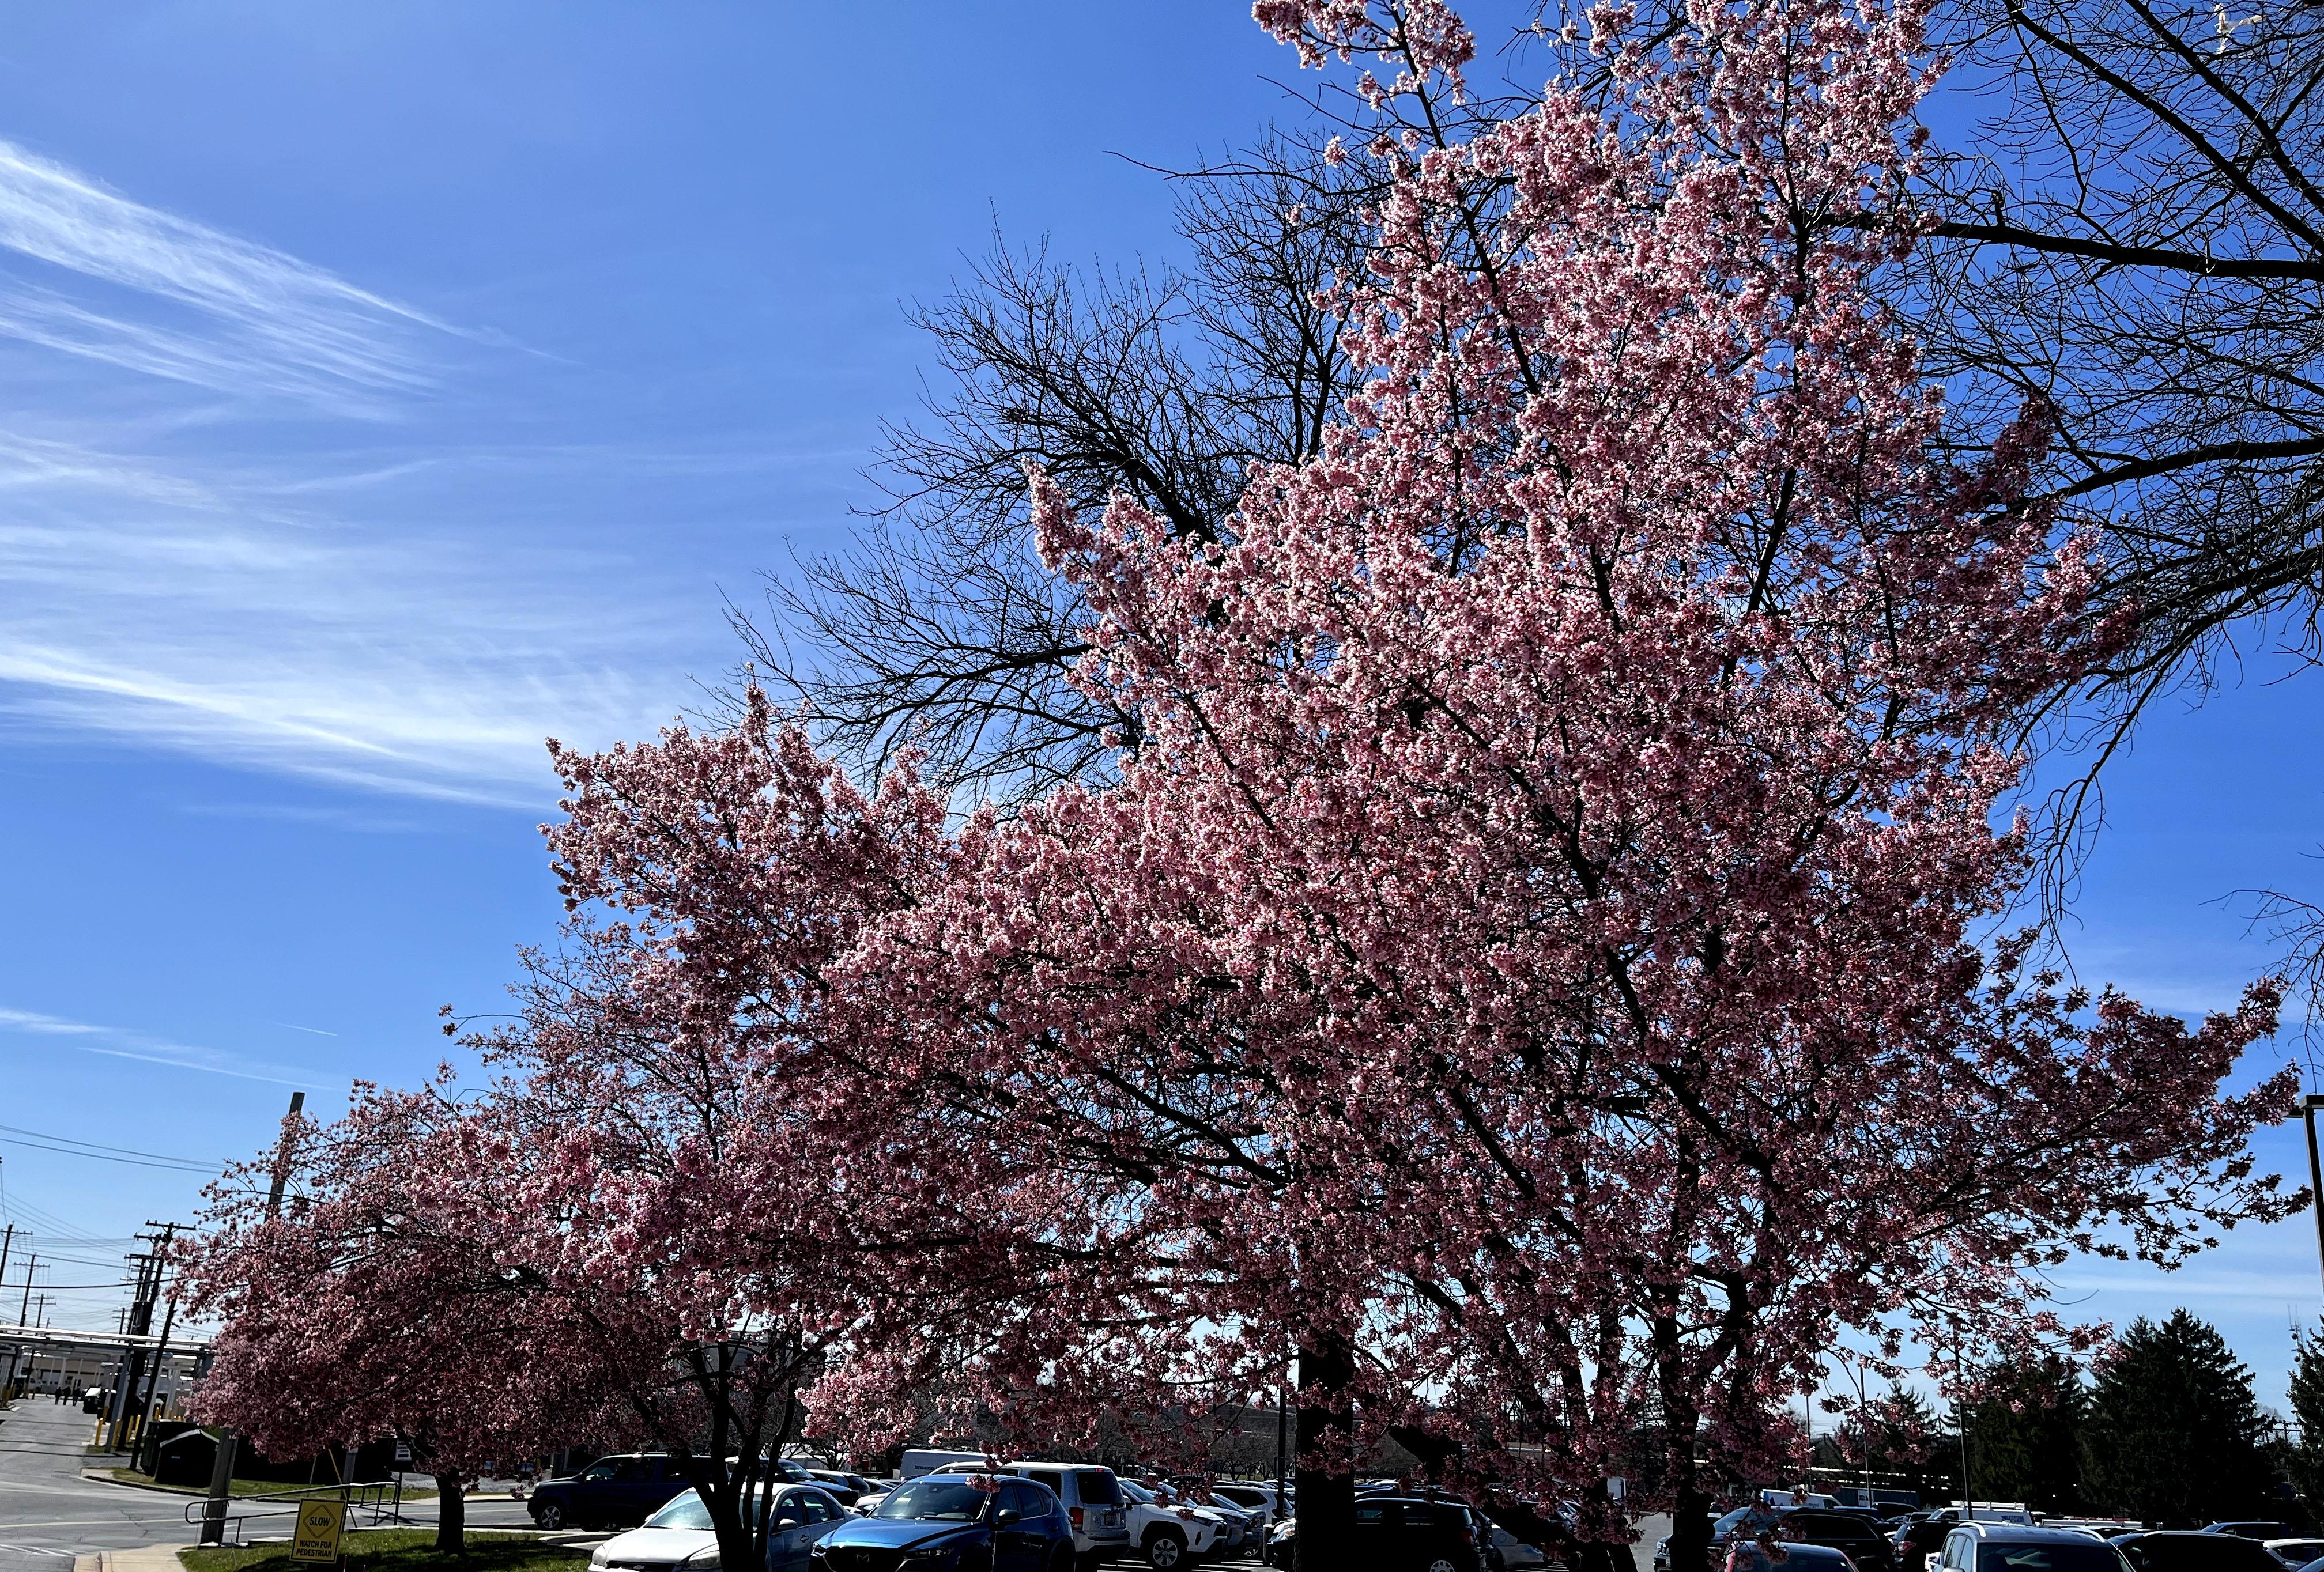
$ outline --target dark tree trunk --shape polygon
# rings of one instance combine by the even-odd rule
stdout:
[[[1694,1483],[1692,1466],[1687,1467],[1687,1478],[1676,1486],[1672,1513],[1673,1525],[1669,1544],[1669,1565],[1672,1572],[1707,1572],[1711,1541],[1710,1500]]]
[[[1296,1572],[1343,1572],[1358,1564],[1353,1544],[1354,1491],[1351,1448],[1352,1428],[1349,1393],[1355,1374],[1351,1351],[1341,1340],[1318,1338],[1298,1353],[1299,1406],[1296,1411]]]
[[[456,1475],[438,1474],[434,1475],[438,1493],[438,1522],[434,1549],[439,1555],[460,1555],[465,1553],[465,1481]]]

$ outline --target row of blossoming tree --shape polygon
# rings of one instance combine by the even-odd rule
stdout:
[[[1520,112],[1453,133],[1396,106],[1457,102],[1472,38],[1435,0],[1262,0],[1256,16],[1314,67],[1354,60],[1379,124],[1375,248],[1343,302],[1364,383],[1312,463],[1254,474],[1229,534],[1195,538],[1120,499],[1094,529],[1037,475],[1032,497],[1045,559],[1092,608],[1084,682],[1139,722],[1103,786],[1065,786],[1015,812],[958,812],[905,767],[858,786],[755,695],[737,724],[590,755],[554,749],[568,794],[548,836],[572,917],[559,951],[530,958],[517,1018],[474,1040],[495,1073],[481,1090],[360,1091],[346,1119],[285,1131],[290,1203],[266,1209],[263,1163],[221,1185],[194,1270],[224,1332],[202,1407],[275,1448],[414,1435],[449,1481],[575,1432],[655,1442],[687,1458],[733,1566],[752,1561],[752,1460],[810,1428],[872,1452],[943,1409],[1039,1448],[1087,1444],[1102,1415],[1156,1454],[1260,1392],[1293,1392],[1303,1567],[1345,1567],[1358,1462],[1390,1435],[1444,1477],[1595,1503],[1649,1430],[1677,1566],[1701,1564],[1717,1481],[1775,1475],[1798,1441],[1785,1418],[1836,1353],[1893,1374],[1909,1349],[2076,1335],[2043,1306],[2039,1269],[2080,1249],[2180,1260],[2218,1229],[2297,1205],[2251,1167],[2246,1138],[2289,1106],[2289,1070],[2230,1096],[2223,1083],[2274,1019],[2266,989],[2198,1029],[2043,972],[2002,923],[2029,872],[2010,740],[2026,706],[2108,650],[2077,544],[2022,499],[2046,460],[2040,409],[1973,463],[1940,450],[1941,402],[1873,285],[1911,254],[1923,0],[1709,0],[1650,35],[1606,5],[1572,40],[1598,64]]]

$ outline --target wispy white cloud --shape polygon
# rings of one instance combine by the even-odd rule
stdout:
[[[330,1089],[297,1068],[267,1063],[212,1048],[182,1043],[136,1030],[78,1021],[39,1012],[0,1007],[0,1032],[65,1039],[65,1044],[77,1052],[169,1066],[183,1070],[316,1090]]]
[[[0,334],[127,370],[239,394],[281,395],[348,407],[352,400],[423,391],[438,381],[429,341],[457,331],[426,313],[364,290],[306,262],[106,191],[84,175],[13,143],[0,141],[0,246],[38,265],[38,271],[16,263],[0,272]]]
[[[555,795],[542,742],[551,733],[583,743],[650,729],[694,695],[670,653],[683,627],[715,636],[706,588],[697,607],[652,594],[652,576],[620,553],[566,543],[513,552],[492,530],[355,523],[275,489],[275,472],[209,464],[171,469],[54,439],[0,437],[0,713],[18,728],[88,734],[403,795],[539,809]],[[400,492],[373,502],[400,510],[425,505]]]
[[[777,475],[788,493],[853,468],[849,451],[825,441],[786,451],[710,439],[657,444],[590,400],[628,395],[567,363],[521,354],[291,256],[113,194],[90,179],[0,140],[0,727],[20,737],[90,737],[404,796],[543,809],[555,795],[542,744],[549,734],[585,746],[643,733],[700,698],[690,674],[721,672],[733,658],[704,548],[746,510],[754,532],[769,522],[757,510]],[[724,583],[747,582],[755,557],[727,557]]]

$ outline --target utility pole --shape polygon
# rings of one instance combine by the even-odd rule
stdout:
[[[223,1545],[232,1480],[240,1439],[232,1427],[221,1427],[217,1439],[212,1474],[198,1534],[199,1545]],[[301,1115],[304,1091],[292,1091],[278,1140],[267,1209],[268,1218],[278,1217],[289,1174],[289,1144],[294,1121]]]
[[[20,1350],[20,1343],[12,1341],[10,1346],[7,1375],[0,1380],[0,1407],[5,1406],[14,1389]],[[14,1225],[10,1222],[0,1235],[0,1282],[4,1282],[9,1251],[13,1243]]]
[[[136,1439],[140,1454],[150,1460],[149,1472],[158,1467],[158,1445],[149,1443],[154,1395],[163,1364],[169,1357],[168,1341],[174,1324],[177,1293],[173,1288],[169,1296],[160,1339],[153,1352],[143,1401],[140,1404]],[[156,1283],[157,1291],[168,1246],[181,1225],[171,1223],[160,1225],[163,1231],[156,1256]]]
[[[154,1301],[157,1295],[160,1256],[157,1250],[127,1258],[137,1267],[137,1279],[126,1329],[128,1337],[141,1338],[151,1333]],[[134,1344],[126,1347],[124,1367],[110,1408],[112,1449],[120,1451],[124,1431],[130,1420],[131,1404],[144,1373],[146,1356],[143,1348]],[[156,1236],[143,1234],[135,1236],[142,1241],[151,1241]]]
[[[37,1266],[37,1254],[28,1255],[25,1265],[26,1277],[16,1323],[21,1327],[29,1325],[27,1319],[32,1295],[32,1278]],[[16,1349],[12,1346],[10,1364],[9,1387],[13,1388],[15,1378]],[[37,1359],[37,1352],[33,1352],[26,1359],[26,1377],[29,1382]],[[0,1393],[4,1393],[8,1388],[0,1388]],[[13,1237],[13,1227],[9,1236]]]

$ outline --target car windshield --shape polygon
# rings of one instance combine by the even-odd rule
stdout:
[[[708,1510],[696,1491],[688,1490],[672,1500],[647,1520],[645,1526],[651,1528],[709,1531],[714,1527]]]
[[[1101,1469],[1075,1470],[1074,1476],[1084,1505],[1113,1506],[1121,1503],[1114,1475],[1109,1471]]]
[[[881,1519],[912,1519],[958,1521],[980,1521],[991,1493],[955,1478],[924,1477],[890,1491],[874,1515]]]
[[[1120,1480],[1118,1485],[1121,1494],[1132,1502],[1140,1504],[1150,1504],[1155,1498],[1152,1493],[1133,1481]]]
[[[2093,1540],[2086,1543],[2066,1542],[2026,1543],[1985,1542],[1978,1547],[1976,1572],[2126,1572],[2126,1564],[2120,1553],[2111,1546]]]

